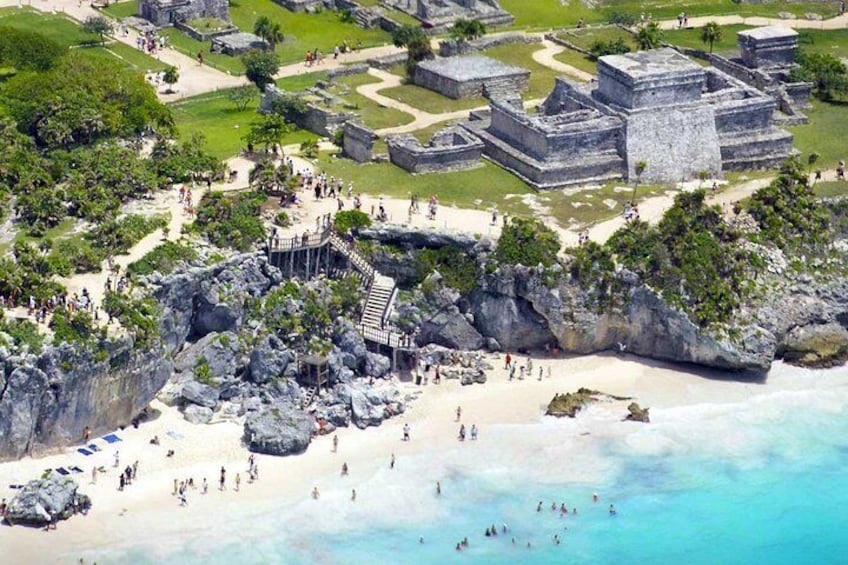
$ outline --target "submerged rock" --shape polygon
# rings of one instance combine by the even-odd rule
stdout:
[[[629,397],[621,397],[607,394],[602,392],[581,387],[576,393],[556,394],[549,404],[546,411],[546,415],[561,417],[565,416],[573,418],[582,410],[584,406],[602,399],[619,400],[617,401],[629,400]]]
[[[77,493],[78,487],[77,483],[71,478],[52,473],[45,478],[31,481],[25,485],[11,501],[8,505],[5,520],[11,525],[18,525],[43,526],[61,520],[67,519],[73,515],[75,507],[85,510],[91,505],[88,497]]]
[[[650,408],[641,408],[638,403],[632,402],[628,407],[629,414],[625,418],[625,420],[641,422],[646,423],[650,423],[649,412]]]
[[[282,456],[302,453],[306,450],[311,440],[314,427],[314,418],[303,411],[289,404],[278,404],[264,407],[258,411],[250,413],[247,417],[244,424],[244,439],[250,451],[270,455]]]

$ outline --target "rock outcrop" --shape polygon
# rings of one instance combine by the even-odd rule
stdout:
[[[282,456],[302,453],[306,450],[311,440],[315,422],[311,416],[289,404],[275,404],[248,415],[244,424],[244,439],[250,451],[269,455]]]
[[[848,331],[839,323],[832,322],[824,324],[793,327],[782,342],[782,348],[783,358],[789,362],[808,367],[821,368],[834,366],[843,364],[848,358]]]
[[[75,512],[75,508],[86,511],[91,503],[87,496],[78,493],[78,485],[73,479],[52,473],[44,478],[28,482],[8,504],[5,519],[8,524],[14,525],[42,526],[70,518]]]
[[[573,418],[589,403],[596,402],[603,393],[582,387],[575,393],[556,394],[549,404],[546,411],[546,415],[558,417],[568,417]]]
[[[624,419],[628,421],[633,421],[646,423],[650,422],[649,412],[650,408],[641,408],[638,403],[633,402],[628,405],[628,410],[629,414]]]

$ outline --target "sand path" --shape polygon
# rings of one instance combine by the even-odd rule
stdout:
[[[840,29],[848,27],[848,13],[828,19],[822,20],[811,20],[798,18],[784,19],[773,17],[729,15],[689,17],[687,27],[698,28],[702,27],[708,23],[714,21],[721,25],[730,25],[739,24],[753,26],[776,26],[789,27],[795,29],[814,29],[829,30]],[[676,19],[658,21],[660,28],[669,30],[678,28],[679,24]],[[787,11],[791,11],[793,7],[789,2],[786,6]]]
[[[554,56],[568,49],[546,39],[541,42],[544,48],[533,52],[532,56],[535,61],[540,64],[556,71],[570,76],[579,80],[587,82],[591,81],[596,78],[593,74],[585,72],[570,65],[558,61]]]

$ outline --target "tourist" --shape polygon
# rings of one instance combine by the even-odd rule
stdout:
[[[208,493],[208,483],[206,478],[204,477],[203,479],[201,491],[202,494],[205,495]]]
[[[355,501],[356,499],[356,490],[352,488],[351,501]]]
[[[436,493],[437,495],[441,495],[441,486],[439,481],[437,481],[436,488]]]
[[[496,205],[492,210],[492,218],[491,225],[493,226],[497,225],[497,221],[498,211]]]
[[[615,516],[617,513],[615,508],[614,505],[610,504],[609,509],[609,515],[611,516]]]
[[[593,503],[595,503],[599,502],[599,497],[598,493],[593,493]]]
[[[97,470],[96,466],[92,468],[92,479],[91,484],[96,484],[97,480]]]
[[[235,490],[237,493],[240,489],[240,481],[241,483],[240,475],[241,474],[237,473],[235,479]]]
[[[341,476],[347,476],[349,471],[347,463],[345,463],[347,462],[343,463],[341,470]]]
[[[508,370],[511,366],[511,364],[512,358],[509,352],[507,352],[505,358],[505,364],[504,368]]]
[[[333,437],[332,443],[333,441],[333,451],[334,453],[338,451],[338,444],[339,442],[338,437],[339,436],[335,435]]]
[[[838,163],[837,170],[836,168],[837,176],[838,180],[845,180],[845,165],[844,161],[840,160]]]
[[[88,443],[90,439],[91,435],[91,430],[89,426],[85,426],[83,432],[83,438],[85,443]]]
[[[222,465],[220,473],[219,486],[219,490],[222,491],[226,489],[226,471],[224,467]]]
[[[461,407],[458,406],[456,410],[456,421],[459,422],[461,418],[461,411],[462,413]]]
[[[537,512],[541,512],[543,504],[542,500],[541,502],[540,500],[537,506]]]
[[[459,441],[463,441],[465,440],[466,432],[464,424],[462,424],[459,431]]]
[[[113,455],[114,459],[114,467],[119,467],[120,461],[120,457],[119,452],[120,451],[116,450]]]
[[[204,61],[203,52],[201,51],[199,51],[197,55],[197,59],[200,66],[202,66]]]
[[[320,495],[318,489],[316,485],[313,489],[311,494],[313,499],[316,500],[318,499]]]
[[[470,430],[471,440],[477,440],[478,434],[478,430],[475,424],[472,424],[471,431]]]
[[[403,427],[403,441],[410,441],[410,427],[408,423],[405,423]]]
[[[395,457],[394,453],[391,454],[390,465],[390,469],[394,469],[395,465]]]

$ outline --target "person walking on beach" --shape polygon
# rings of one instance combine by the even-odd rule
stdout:
[[[510,369],[512,360],[511,355],[508,351],[505,357],[505,369]]]
[[[391,455],[390,465],[390,469],[394,469],[395,463],[395,456],[393,452]]]
[[[405,423],[403,427],[403,441],[410,441],[410,427],[408,423]]]
[[[436,493],[437,495],[441,495],[441,486],[439,481],[437,481],[436,486]]]
[[[461,406],[458,406],[456,410],[456,421],[459,422],[461,418],[461,413],[462,411]]]
[[[338,444],[339,442],[338,437],[339,436],[335,435],[333,437],[333,451],[335,454],[338,450]]]
[[[202,488],[201,491],[203,495],[206,495],[208,491],[208,483],[206,478],[204,477],[202,484]]]
[[[240,488],[240,481],[241,483],[240,475],[241,474],[237,473],[235,479],[235,491],[238,492],[239,492]]]
[[[470,432],[471,440],[477,440],[478,434],[478,430],[475,424],[472,424],[471,430]]]
[[[219,486],[219,490],[222,491],[226,490],[226,471],[224,467],[222,466],[220,473]]]
[[[356,500],[356,490],[354,489],[352,489],[351,500],[352,502]]]
[[[341,476],[347,476],[349,471],[347,463],[345,463],[347,462],[343,463],[341,470]]]
[[[312,491],[312,498],[315,500],[317,500],[320,496],[317,486],[315,486]]]

